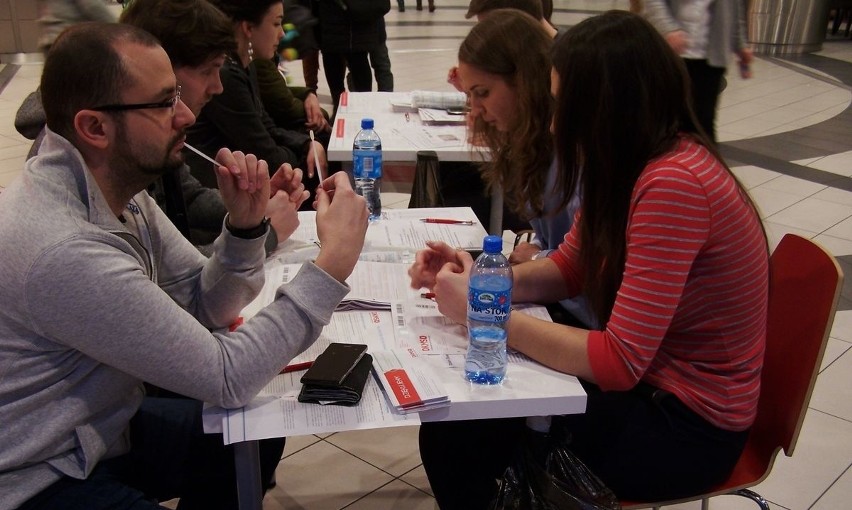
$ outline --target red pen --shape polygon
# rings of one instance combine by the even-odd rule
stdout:
[[[435,297],[435,293],[431,292],[427,292],[425,293],[421,293],[420,296],[421,298],[430,299],[434,299]]]
[[[313,365],[313,361],[309,361],[305,362],[297,363],[288,365],[283,368],[280,373],[282,374],[287,373],[309,369]]]
[[[473,225],[476,223],[471,220],[457,220],[453,219],[433,218],[423,218],[419,221],[426,223],[442,224],[465,225]]]

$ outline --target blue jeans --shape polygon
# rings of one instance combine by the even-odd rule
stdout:
[[[146,510],[163,508],[157,502],[180,497],[179,510],[206,509],[235,509],[237,504],[233,447],[224,445],[221,434],[204,434],[202,426],[200,402],[184,398],[158,398],[146,397],[130,424],[132,451],[118,457],[101,461],[86,480],[81,480],[65,477],[26,502],[19,510]],[[284,438],[260,441],[261,476],[266,490],[269,485],[284,448]]]

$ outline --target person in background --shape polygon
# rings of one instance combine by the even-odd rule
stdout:
[[[187,142],[211,156],[222,146],[252,154],[267,162],[273,170],[285,163],[307,169],[306,186],[312,191],[317,184],[313,151],[317,152],[322,170],[327,168],[325,150],[320,142],[311,140],[307,134],[277,127],[264,108],[258,88],[257,79],[251,63],[253,59],[272,59],[282,35],[283,6],[280,0],[215,0],[211,2],[232,20],[233,36],[237,43],[236,50],[227,55],[220,70],[223,92],[211,99],[200,112],[197,123],[187,130]],[[216,180],[209,163],[194,155],[187,158],[194,176],[206,186],[216,188]]]
[[[683,57],[692,82],[693,106],[700,126],[712,141],[716,142],[715,120],[717,107],[729,58],[734,52],[737,56],[741,77],[745,79],[752,77],[750,65],[753,60],[752,50],[747,46],[745,18],[745,1],[739,0],[643,0],[643,14],[656,27],[676,53]]]
[[[155,36],[168,54],[182,92],[182,100],[196,116],[212,98],[223,91],[219,73],[227,55],[236,48],[230,19],[206,0],[134,0],[121,14],[120,21],[143,29]],[[192,175],[188,165],[184,164],[174,172],[165,174],[150,187],[151,194],[185,236],[208,255],[213,251],[212,243],[221,232],[226,212],[225,205],[218,190],[204,186]],[[266,250],[270,252],[294,231],[299,224],[290,211],[294,206],[297,210],[306,197],[300,195],[294,204],[281,188],[292,177],[293,169],[274,174],[271,184],[271,195],[266,214],[272,227],[267,237]]]
[[[372,73],[368,57],[369,53],[384,43],[386,36],[384,16],[390,9],[389,0],[365,0],[348,4],[342,0],[322,0],[317,3],[317,12],[319,20],[320,48],[326,78],[331,94],[335,113],[339,105],[340,98],[346,87],[346,72],[348,67],[351,77],[350,90],[356,92],[369,92],[372,88]]]
[[[543,15],[541,0],[471,0],[465,19],[476,17],[478,22],[486,17],[490,12],[496,9],[516,9],[526,13],[539,22],[549,37],[554,38],[557,36],[558,32]],[[458,67],[454,66],[449,70],[447,81],[459,91],[463,91],[460,85],[458,74]]]
[[[286,78],[279,70],[278,59],[256,59],[251,64],[257,76],[258,88],[264,108],[277,126],[294,131],[306,133],[310,130],[314,131],[318,138],[326,138],[326,144],[331,130],[328,113],[320,106],[316,91],[307,87],[294,87],[287,84]]]
[[[277,126],[306,133],[312,129],[316,134],[325,136],[325,147],[330,131],[329,116],[320,105],[315,88],[290,86],[280,66],[286,59],[284,55],[289,49],[288,35],[284,34],[272,59],[254,59],[251,64],[257,76],[258,88],[265,109]],[[313,42],[312,31],[317,21],[311,14],[308,8],[296,3],[292,2],[284,7],[285,19],[299,19],[303,28],[296,28],[296,43],[305,38]],[[294,49],[300,58],[303,51]],[[315,51],[315,48],[308,48],[307,52]]]
[[[222,149],[217,153],[217,176],[228,214],[210,260],[201,255],[174,227],[144,190],[157,176],[182,165],[184,133],[195,117],[184,103],[168,56],[151,34],[127,24],[86,23],[69,28],[58,37],[47,56],[40,82],[48,129],[38,155],[28,161],[22,174],[0,196],[0,243],[7,248],[0,271],[0,299],[5,305],[0,321],[0,354],[3,376],[0,380],[0,422],[6,435],[16,439],[0,444],[0,509],[159,509],[158,501],[179,497],[181,509],[232,509],[238,507],[232,451],[215,435],[204,434],[201,419],[202,401],[227,408],[243,407],[293,357],[314,342],[348,288],[345,282],[358,258],[367,225],[366,203],[353,192],[344,173],[322,183],[316,204],[318,234],[324,245],[314,262],[305,264],[292,282],[281,287],[275,300],[233,333],[226,328],[258,293],[263,283],[264,240],[269,228],[263,218],[270,189],[267,165],[253,156]],[[143,381],[191,398],[147,398]],[[280,448],[274,457],[261,459],[263,480],[267,482],[280,458]],[[296,177],[287,184],[288,194],[305,193]]]
[[[561,243],[564,236],[570,229],[580,202],[579,195],[559,180],[555,149],[549,121],[553,112],[550,91],[550,51],[553,41],[536,19],[517,9],[496,9],[474,26],[460,46],[458,74],[463,90],[469,97],[471,120],[470,137],[482,141],[492,157],[479,168],[489,189],[498,186],[502,189],[505,203],[514,214],[529,222],[535,232],[534,242],[520,243],[508,257],[512,264],[522,263],[547,254]],[[588,325],[595,323],[584,299],[566,300],[563,306],[573,317],[560,318]]]
[[[755,417],[765,345],[768,284],[768,246],[756,208],[705,134],[692,123],[687,70],[660,34],[644,18],[625,11],[612,11],[579,22],[558,39],[553,47],[551,89],[556,102],[553,123],[561,178],[569,190],[579,186],[583,201],[575,223],[559,248],[546,258],[514,266],[513,302],[548,303],[584,292],[603,327],[591,330],[543,321],[517,311],[510,313],[508,346],[558,371],[578,376],[587,392],[586,413],[553,417],[550,433],[571,438],[571,449],[619,498],[642,501],[675,499],[703,492],[726,478],[738,460]],[[524,418],[468,422],[424,423],[420,430],[420,451],[426,473],[440,508],[486,509],[526,427]],[[412,288],[429,287],[441,312],[456,322],[465,323],[471,256],[439,242],[418,253],[409,271]]]
[[[116,21],[116,16],[107,6],[103,0],[36,0],[38,12],[38,22],[41,32],[38,44],[39,49],[46,53],[57,37],[63,30],[75,24],[88,21],[111,22]]]

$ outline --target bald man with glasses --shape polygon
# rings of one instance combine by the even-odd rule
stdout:
[[[264,240],[270,227],[264,217],[270,189],[268,166],[252,156],[223,149],[217,153],[217,177],[228,214],[210,259],[200,254],[177,230],[144,189],[160,175],[183,164],[185,130],[196,118],[184,102],[168,57],[153,35],[127,24],[79,24],[62,33],[47,56],[40,85],[48,128],[39,154],[28,161],[22,174],[0,196],[0,241],[4,259],[0,269],[0,413],[5,440],[0,445],[0,509],[160,509],[159,501],[180,497],[180,509],[228,509],[237,508],[233,456],[220,437],[202,433],[201,401],[232,409],[244,405],[296,355],[314,342],[349,288],[345,283],[361,250],[367,226],[367,205],[352,189],[344,172],[325,180],[317,193],[317,229],[323,247],[314,262],[306,263],[290,283],[279,287],[276,300],[232,333],[228,328],[263,286]],[[155,399],[145,395],[144,382],[190,398]],[[296,173],[286,187],[291,195],[305,193]]]

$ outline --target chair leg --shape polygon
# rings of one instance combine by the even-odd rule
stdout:
[[[768,502],[759,494],[755,492],[748,489],[740,489],[730,494],[741,496],[752,500],[759,506],[761,510],[770,510]]]

